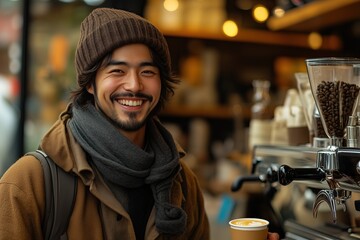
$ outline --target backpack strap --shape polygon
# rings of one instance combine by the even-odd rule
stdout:
[[[186,202],[187,196],[187,191],[188,193],[187,186],[187,182],[184,169],[182,168],[184,167],[181,167],[180,172],[182,179],[181,185],[183,196],[183,198]],[[183,204],[185,203],[184,201]],[[184,207],[183,205],[182,207]]]
[[[40,150],[35,150],[37,151],[27,153],[26,155],[32,155],[38,159],[43,167],[45,187],[45,214],[42,225],[44,237],[47,240],[55,240],[59,239],[63,240],[67,239],[66,231],[68,226],[69,220],[72,213],[74,203],[77,189],[77,178],[71,174],[66,172],[55,164],[49,157],[48,155]]]

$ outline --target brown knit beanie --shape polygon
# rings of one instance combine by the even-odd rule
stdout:
[[[77,80],[83,79],[86,75],[94,66],[97,62],[102,60],[103,57],[117,48],[124,45],[132,43],[143,43],[158,53],[167,65],[169,71],[170,69],[170,56],[167,43],[163,35],[158,29],[145,19],[133,13],[117,9],[103,8],[97,8],[90,13],[83,21],[81,24],[80,37],[75,55],[75,63],[77,74]]]

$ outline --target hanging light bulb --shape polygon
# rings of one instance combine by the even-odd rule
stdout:
[[[273,13],[275,17],[279,17],[279,18],[284,16],[285,12],[286,11],[282,8],[278,6],[274,8]]]
[[[179,1],[177,0],[164,0],[163,5],[165,10],[172,12],[177,10],[179,6]]]
[[[237,24],[233,21],[232,20],[228,20],[226,21],[225,21],[222,28],[225,35],[230,36],[228,37],[233,37],[237,35],[238,33],[238,28]]]
[[[321,48],[323,42],[323,38],[322,37],[319,33],[315,32],[311,32],[308,36],[308,43],[311,48],[315,50]]]
[[[269,13],[268,9],[264,6],[260,4],[257,4],[253,9],[253,13],[252,11],[253,17],[256,21],[262,23],[260,22],[265,22],[268,18],[269,17]]]

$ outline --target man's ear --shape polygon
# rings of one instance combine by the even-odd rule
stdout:
[[[93,95],[94,95],[94,84],[89,84],[86,88],[89,93]]]

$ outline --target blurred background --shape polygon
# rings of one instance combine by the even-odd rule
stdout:
[[[172,57],[173,70],[183,81],[170,103],[159,117],[188,152],[187,161],[198,176],[207,198],[209,215],[215,223],[212,233],[215,240],[217,234],[227,234],[215,229],[220,229],[234,211],[234,203],[247,206],[246,199],[252,192],[259,193],[258,184],[232,196],[228,187],[237,175],[248,173],[251,163],[251,152],[255,137],[251,140],[250,122],[258,116],[254,107],[256,102],[260,101],[265,112],[259,119],[274,120],[276,107],[283,106],[297,85],[294,73],[306,72],[305,59],[321,57],[355,57],[360,55],[360,1],[355,0],[74,0],[0,0],[0,176],[18,158],[26,152],[37,148],[41,137],[56,120],[67,104],[69,93],[75,85],[74,53],[78,38],[80,23],[91,10],[98,7],[111,7],[131,11],[145,17],[163,32],[168,42]],[[237,216],[255,215],[244,209],[238,209]],[[276,143],[289,144],[286,139],[282,141],[281,136]]]

